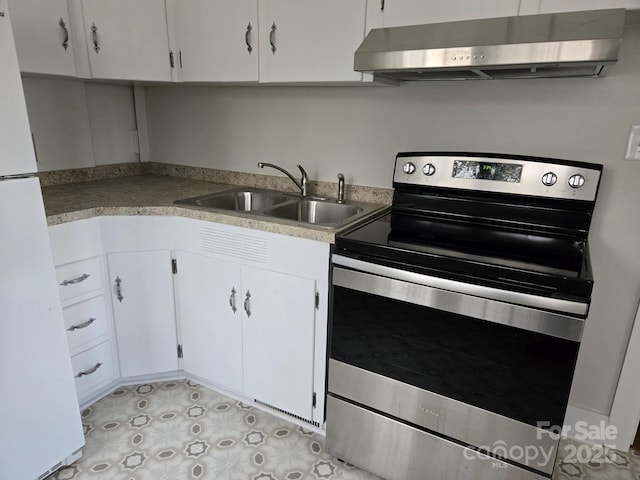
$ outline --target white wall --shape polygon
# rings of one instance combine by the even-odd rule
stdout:
[[[29,119],[37,154],[39,171],[44,171],[88,167],[107,164],[138,162],[138,157],[134,151],[131,132],[136,129],[135,113],[132,86],[89,83],[76,79],[24,77],[23,83]]]
[[[500,152],[564,158],[605,164],[605,171],[590,238],[596,283],[571,397],[571,404],[608,415],[640,291],[640,162],[624,161],[624,151],[631,124],[640,124],[640,16],[630,13],[619,62],[605,79],[514,80],[407,84],[396,88],[336,87],[148,87],[146,94],[152,161],[270,174],[257,168],[257,161],[273,162],[294,171],[296,162],[303,164],[313,179],[335,181],[336,172],[344,172],[348,182],[390,188],[394,155],[401,150],[447,150]]]

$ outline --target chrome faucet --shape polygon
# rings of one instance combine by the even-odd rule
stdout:
[[[341,204],[344,203],[344,198],[345,180],[344,176],[342,173],[338,173],[337,177],[338,179],[338,192],[337,203]]]
[[[280,171],[289,177],[293,181],[296,186],[301,192],[303,196],[308,196],[308,176],[306,172],[302,166],[298,164],[297,167],[301,170],[302,176],[300,183],[287,171],[281,167],[274,164],[263,162],[258,162],[258,168],[270,167]]]

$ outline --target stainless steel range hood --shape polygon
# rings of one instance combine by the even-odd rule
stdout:
[[[382,80],[387,79],[398,81],[425,80],[444,80],[600,76],[604,75],[608,67],[616,62],[623,32],[625,9],[602,10],[508,17],[375,29],[371,30],[355,53],[353,70],[371,73]]]

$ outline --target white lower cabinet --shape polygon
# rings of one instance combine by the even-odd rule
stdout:
[[[49,231],[59,287],[59,292],[63,307],[63,314],[67,339],[79,403],[85,404],[118,379],[117,366],[110,311],[107,307],[104,284],[105,271],[103,267],[104,260],[101,241],[100,227],[98,219],[88,219],[49,227]]]
[[[113,311],[116,332],[121,376],[126,377],[145,375],[174,371],[178,369],[178,365],[173,286],[170,251],[152,251],[148,252],[133,252],[115,253],[107,255]]]
[[[243,304],[243,339],[244,393],[248,397],[294,414],[306,419],[312,419],[313,403],[315,304],[315,281],[308,279],[261,269],[242,267],[243,284],[241,297]]]
[[[176,283],[180,336],[183,354],[182,365],[185,371],[233,392],[242,393],[243,389],[242,316],[240,270],[237,265],[220,260],[184,252],[177,252],[177,259],[179,267]]]
[[[314,386],[315,295],[317,285],[314,280],[185,252],[177,252],[178,274],[176,278],[179,321],[184,370],[231,391],[243,394],[252,399],[306,419],[312,419]]]
[[[181,375],[181,370],[213,386],[320,426],[324,421],[328,300],[328,276],[330,244],[245,228],[185,218],[157,217],[113,217],[82,220],[49,228],[64,309],[65,325],[80,404],[85,404],[103,393],[121,377],[129,381],[152,381],[160,376]]]
[[[105,341],[90,349],[75,355],[71,358],[73,371],[75,379],[76,388],[79,399],[83,399],[98,388],[107,384],[114,378],[114,368],[111,345],[111,341]]]

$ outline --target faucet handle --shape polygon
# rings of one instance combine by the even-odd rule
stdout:
[[[344,203],[344,195],[345,179],[343,174],[339,172],[337,176],[338,180],[338,194],[337,203],[341,203],[340,204]]]

